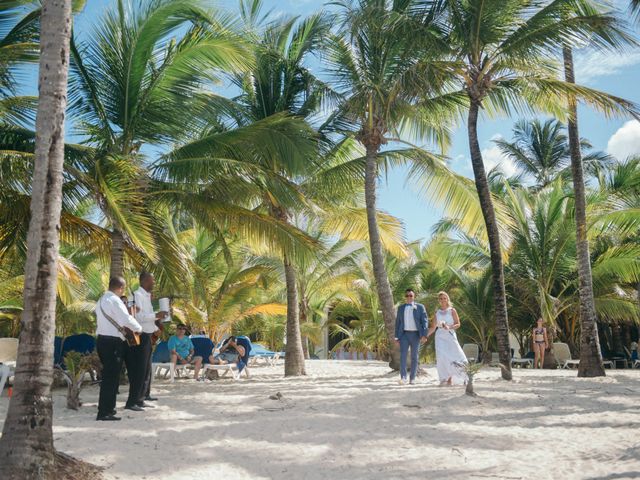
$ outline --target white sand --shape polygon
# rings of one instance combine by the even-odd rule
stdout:
[[[438,388],[434,368],[414,386],[401,387],[385,365],[379,362],[309,361],[307,378],[283,379],[283,366],[251,368],[251,378],[236,382],[225,380],[208,383],[156,381],[152,392],[160,398],[156,408],[139,413],[121,410],[127,388],[122,386],[118,404],[122,422],[96,422],[97,387],[86,387],[81,396],[85,403],[79,413],[64,409],[64,390],[56,390],[54,432],[56,448],[106,468],[107,479],[356,479],[613,479],[640,478],[640,370],[608,370],[606,379],[577,379],[574,371],[542,371],[516,370],[513,383],[500,381],[498,369],[486,368],[476,378],[477,399],[463,395],[463,387]],[[0,418],[5,419],[8,401],[5,394],[0,400]],[[281,401],[267,398],[281,391]]]

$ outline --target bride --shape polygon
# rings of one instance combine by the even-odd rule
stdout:
[[[446,292],[442,291],[438,293],[438,300],[441,307],[436,311],[434,322],[429,328],[428,337],[437,329],[435,337],[435,345],[438,375],[440,380],[440,385],[464,384],[467,380],[467,376],[455,363],[468,363],[467,359],[458,342],[455,331],[460,327],[460,320],[456,311],[452,306],[449,296]]]

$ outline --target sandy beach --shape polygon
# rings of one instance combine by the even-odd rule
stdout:
[[[106,479],[325,479],[609,479],[640,478],[640,370],[609,370],[605,379],[577,379],[574,371],[546,371],[516,370],[513,383],[503,382],[496,368],[485,368],[476,379],[477,398],[465,396],[462,387],[438,388],[434,367],[413,386],[400,386],[385,364],[379,362],[309,361],[307,378],[283,379],[281,366],[252,368],[250,379],[197,383],[192,380],[156,381],[153,390],[159,398],[156,408],[139,413],[121,410],[127,388],[122,386],[118,404],[121,422],[95,422],[98,387],[91,386],[82,390],[83,407],[77,413],[64,408],[64,389],[55,390],[54,436],[57,449],[106,468]],[[0,418],[4,421],[8,403],[6,392],[0,399]],[[275,400],[268,398],[280,392],[282,398]]]

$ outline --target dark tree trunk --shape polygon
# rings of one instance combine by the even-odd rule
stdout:
[[[469,110],[468,121],[468,130],[470,153],[474,174],[476,187],[486,227],[489,244],[492,270],[492,283],[494,299],[494,307],[496,326],[495,332],[503,379],[512,380],[508,317],[504,276],[499,231],[489,187],[477,135],[477,125],[480,103],[472,100]]]
[[[619,323],[616,323],[611,325],[612,335],[612,349],[615,354],[621,353],[624,351],[623,348],[622,329]]]
[[[308,320],[307,307],[307,303],[304,297],[301,292],[299,292],[302,297],[299,306],[299,313],[300,325],[304,325]],[[308,349],[309,344],[307,336],[301,333],[301,338],[303,354],[305,359],[310,359],[309,348]]]
[[[305,364],[305,359],[302,348],[298,311],[297,287],[295,269],[287,255],[285,253],[284,258],[284,266],[287,296],[287,314],[286,335],[287,339],[285,361],[285,376],[297,376],[306,375]]]
[[[631,341],[631,336],[630,325],[628,324],[624,324],[621,326],[622,330],[622,340],[623,346],[627,348],[629,350],[632,339]]]
[[[395,314],[394,301],[385,266],[383,248],[379,232],[377,218],[377,194],[376,194],[378,174],[377,155],[379,144],[374,144],[365,142],[366,152],[365,193],[369,237],[373,268],[377,291],[390,346],[390,367],[395,370],[399,370],[400,364],[400,354],[399,347],[395,341]]]
[[[51,384],[53,379],[53,350],[55,326],[55,313],[63,171],[64,127],[71,24],[71,0],[44,0],[42,4],[39,80],[39,100],[36,123],[36,143],[26,261],[24,288],[24,303],[13,394],[0,440],[0,478],[5,480],[48,479],[57,476],[54,469],[55,453],[53,444]]]
[[[579,287],[581,338],[580,345],[580,361],[578,372],[578,377],[587,377],[606,376],[602,361],[597,329],[597,320],[594,302],[589,248],[587,234],[586,203],[585,188],[577,118],[577,103],[575,97],[570,96],[568,100],[569,114],[568,131],[575,202],[577,256]],[[570,47],[564,47],[563,52],[565,75],[565,80],[570,83],[575,83],[572,52]]]
[[[111,236],[112,241],[110,269],[110,278],[117,276],[124,277],[124,248],[125,242],[124,237],[121,231],[114,227]]]

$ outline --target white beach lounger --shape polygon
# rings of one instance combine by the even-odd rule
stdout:
[[[174,382],[176,376],[180,377],[182,373],[186,373],[186,368],[188,365],[174,365],[170,362],[163,363],[152,363],[152,369],[154,373],[154,376],[161,376],[166,379],[168,375],[171,382]]]
[[[241,373],[238,369],[238,365],[235,363],[228,364],[224,364],[220,365],[216,364],[205,364],[202,369],[203,375],[208,370],[212,370],[224,372],[219,376],[222,378],[226,377],[229,372],[234,380],[238,380],[244,371],[246,377],[250,377],[249,376],[248,366],[245,366]]]
[[[527,367],[532,368],[533,366],[533,359],[527,358],[522,358],[519,352],[516,348],[514,351],[514,356],[511,361],[512,367],[517,366],[521,368],[523,367]]]
[[[479,346],[476,344],[464,344],[462,348],[465,355],[468,361],[471,363],[477,362],[479,358]]]

